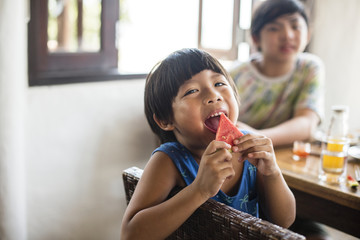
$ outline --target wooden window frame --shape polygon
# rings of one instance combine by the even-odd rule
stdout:
[[[231,48],[227,50],[221,49],[209,48],[205,48],[202,44],[202,18],[203,4],[203,0],[199,0],[199,11],[198,38],[198,46],[199,48],[208,52],[212,54],[216,57],[223,60],[236,60],[238,56],[238,45],[239,43],[242,39],[242,32],[240,28],[239,29],[240,5],[240,0],[234,0],[233,11],[232,35],[232,41]]]
[[[127,79],[143,77],[145,74],[138,74],[124,75],[119,73],[118,68],[118,52],[116,48],[116,24],[119,19],[119,0],[102,0],[100,40],[100,50],[96,52],[55,53],[49,53],[47,46],[48,0],[30,0],[30,11],[31,17],[28,27],[28,53],[29,75],[29,86],[47,85],[71,83],[100,81],[120,79]]]

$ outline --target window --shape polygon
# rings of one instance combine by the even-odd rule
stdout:
[[[148,73],[155,64],[170,53],[181,48],[193,47],[197,47],[197,41],[199,2],[196,0],[120,0],[120,6],[119,37],[118,42],[119,56],[118,61],[119,71],[122,73],[133,74],[137,72]]]
[[[44,85],[65,83],[103,80],[112,78],[112,75],[117,72],[117,51],[115,47],[115,25],[118,19],[118,0],[112,0],[101,1],[95,0],[53,0],[45,1],[31,0],[30,4],[31,18],[29,25],[29,43],[28,47],[29,51],[29,85]],[[90,19],[96,19],[91,24],[85,21]],[[100,9],[96,12],[90,12],[94,9]],[[94,15],[91,17],[86,17],[89,15]]]
[[[236,60],[242,55],[247,59],[249,52],[249,46],[240,42],[248,41],[245,37],[247,29],[239,26],[247,21],[244,12],[250,12],[252,0],[224,0],[221,4],[216,0],[151,0],[48,0],[30,0],[31,18],[29,25],[29,86],[123,79],[144,78],[154,65],[171,52],[186,47],[198,47],[210,52],[220,59],[229,60]]]
[[[224,60],[229,60],[233,61],[238,59],[243,60],[247,59],[250,51],[248,34],[248,30],[250,26],[251,10],[253,0],[223,0],[220,5],[217,0],[200,0],[199,23],[199,33],[198,44],[199,48],[203,49],[211,53],[218,58]]]

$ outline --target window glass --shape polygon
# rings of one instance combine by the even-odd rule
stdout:
[[[218,0],[203,0],[202,23],[202,40],[201,44],[204,48],[217,49],[222,49],[226,50],[232,48],[232,38],[233,16],[233,12],[234,0],[222,0],[220,4]]]
[[[124,74],[131,73],[148,73],[155,64],[170,53],[181,48],[193,47],[197,47],[199,2],[192,0],[120,0],[120,20],[118,26],[118,45],[119,56],[118,60],[119,71]]]
[[[101,18],[101,0],[48,0],[48,27],[47,31],[48,35],[47,43],[48,51],[53,53],[58,52],[96,52],[100,50],[100,40]]]
[[[247,60],[248,60],[250,53],[250,33],[249,31],[251,23],[251,19],[252,13],[251,15],[252,9],[252,0],[241,0],[240,3],[240,12],[239,23],[240,33],[243,35],[241,40],[238,46],[238,61],[243,62]]]
[[[241,29],[249,29],[251,24],[251,18],[252,4],[252,0],[241,0],[240,3],[240,12],[239,25]]]

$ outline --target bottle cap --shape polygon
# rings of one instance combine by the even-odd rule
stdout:
[[[347,113],[349,112],[349,106],[345,105],[333,105],[331,108],[333,112],[340,113],[344,112]]]

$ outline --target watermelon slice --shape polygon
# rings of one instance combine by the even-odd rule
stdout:
[[[221,114],[220,116],[220,120],[216,135],[216,140],[219,141],[223,141],[231,145],[231,146],[235,145],[233,143],[234,139],[238,138],[244,135],[231,121],[225,114]]]

